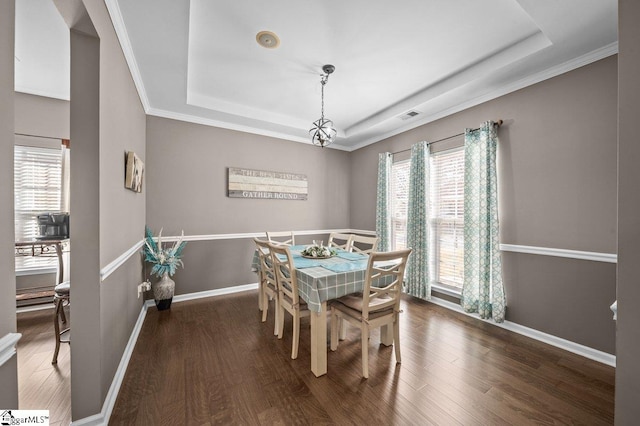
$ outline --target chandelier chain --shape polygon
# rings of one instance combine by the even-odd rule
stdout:
[[[332,121],[324,118],[324,87],[328,80],[329,76],[335,69],[335,67],[331,65],[326,65],[322,68],[324,73],[320,74],[321,80],[321,118],[313,123],[313,127],[309,131],[311,138],[313,144],[323,147],[330,145],[335,139],[337,132],[333,125]]]

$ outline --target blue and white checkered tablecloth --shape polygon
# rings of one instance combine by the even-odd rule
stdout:
[[[364,285],[368,255],[362,254],[349,253],[337,248],[338,255],[327,259],[309,259],[302,257],[300,253],[307,246],[291,246],[290,248],[293,258],[300,295],[307,303],[311,311],[320,312],[322,303],[348,294],[361,292]],[[252,270],[257,272],[259,265],[257,252],[253,255]],[[309,266],[314,263],[318,266]]]

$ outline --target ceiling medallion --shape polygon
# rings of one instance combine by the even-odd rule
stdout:
[[[261,46],[265,48],[272,49],[277,48],[280,44],[280,40],[278,36],[274,33],[270,31],[262,31],[256,34],[256,39],[257,43]]]
[[[309,132],[313,144],[322,147],[327,146],[334,142],[337,132],[332,121],[324,118],[324,87],[328,81],[329,75],[335,71],[335,67],[332,65],[325,65],[322,67],[323,73],[321,76],[321,117],[312,123],[312,127]]]

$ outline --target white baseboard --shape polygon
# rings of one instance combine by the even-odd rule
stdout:
[[[185,301],[198,299],[229,294],[258,289],[258,283],[242,285],[237,286],[198,292],[179,295],[173,298],[173,303],[177,303]]]
[[[107,425],[114,406],[125,374],[132,354],[147,313],[148,308],[153,305],[153,301],[146,301],[142,306],[140,312],[122,356],[111,385],[105,398],[101,412],[97,414],[72,422],[71,426],[98,426]]]
[[[72,422],[72,426],[100,426],[108,424],[113,409],[133,351],[145,319],[146,315],[148,309],[154,307],[154,300],[146,300],[142,307],[122,356],[121,360],[116,371],[102,408],[100,413]],[[258,283],[249,284],[232,287],[179,295],[173,298],[173,303],[179,303],[184,301],[236,293],[246,291],[258,289]]]
[[[588,347],[559,337],[536,330],[513,322],[505,321],[502,323],[497,323],[492,320],[486,320],[482,319],[476,314],[469,313],[465,312],[459,304],[453,303],[436,297],[432,297],[430,302],[454,311],[458,312],[476,319],[514,332],[581,356],[614,367],[616,366],[616,356],[611,354]]]
[[[16,313],[18,314],[28,312],[43,310],[49,309],[53,309],[55,305],[52,303],[48,303],[44,304],[41,304],[29,306],[25,306],[17,307],[16,309]]]

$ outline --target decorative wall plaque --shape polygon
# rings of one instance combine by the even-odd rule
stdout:
[[[302,174],[247,169],[228,167],[228,196],[232,198],[252,198],[269,199],[292,200],[307,200],[308,183],[307,176]]]

